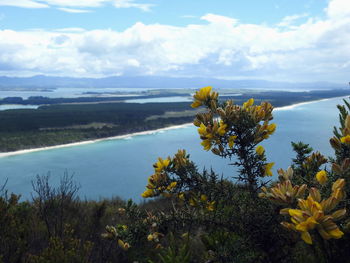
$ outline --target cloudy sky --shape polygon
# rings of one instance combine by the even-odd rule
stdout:
[[[163,0],[0,0],[0,76],[29,76],[41,74],[59,76],[90,77],[148,75],[202,77],[213,77],[231,79],[260,79],[284,81],[326,81],[343,83],[350,81],[350,0],[191,0],[179,0],[175,1]]]

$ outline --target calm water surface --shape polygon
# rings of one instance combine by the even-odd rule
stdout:
[[[0,158],[0,184],[8,178],[7,189],[16,193],[20,193],[25,198],[30,198],[32,190],[31,183],[35,176],[50,173],[52,183],[56,185],[60,178],[66,171],[70,174],[74,174],[74,178],[81,186],[79,193],[82,198],[95,199],[106,197],[118,196],[140,200],[140,193],[142,193],[147,182],[147,177],[153,173],[152,165],[158,157],[172,156],[179,149],[185,149],[200,168],[212,168],[218,173],[228,177],[233,175],[232,167],[228,166],[229,160],[224,160],[208,152],[203,151],[200,145],[200,140],[197,134],[196,127],[190,126],[189,127],[159,132],[151,134],[131,137],[124,139],[104,141],[92,144],[43,151],[8,157]],[[274,114],[277,125],[276,133],[264,143],[269,161],[276,163],[275,168],[286,168],[290,165],[293,154],[290,144],[291,141],[302,141],[319,150],[326,155],[331,155],[332,151],[328,142],[332,134],[333,125],[337,125],[338,113],[336,105],[342,103],[341,97],[302,105],[286,110],[276,110]]]

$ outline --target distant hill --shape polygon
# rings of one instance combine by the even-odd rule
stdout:
[[[346,88],[348,87],[347,83],[342,84],[325,82],[303,83],[277,82],[262,80],[227,80],[211,78],[196,78],[174,77],[150,76],[140,76],[130,77],[122,76],[99,78],[83,78],[61,77],[56,77],[40,75],[30,77],[0,77],[0,88],[71,88],[160,88],[197,88],[210,85],[219,88],[255,89],[272,89],[279,90],[302,89],[306,90],[321,89],[331,89]]]

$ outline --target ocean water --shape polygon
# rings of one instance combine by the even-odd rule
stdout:
[[[66,172],[74,175],[74,179],[81,187],[79,194],[81,198],[94,199],[117,196],[124,198],[133,198],[136,202],[141,200],[140,195],[143,191],[148,177],[153,171],[152,164],[160,157],[173,156],[180,149],[186,149],[200,169],[212,169],[222,176],[229,177],[234,176],[234,168],[228,165],[231,161],[223,159],[203,150],[200,144],[200,140],[195,127],[191,125],[187,127],[113,140],[102,141],[91,144],[48,150],[0,158],[0,185],[8,179],[6,187],[9,191],[21,194],[24,199],[30,198],[32,191],[31,181],[35,179],[36,175],[45,175],[49,173],[53,185],[57,185],[61,176]],[[341,97],[327,100],[309,103],[274,111],[274,121],[277,125],[276,133],[263,143],[265,147],[269,161],[276,163],[274,168],[286,168],[290,165],[293,154],[290,141],[303,141],[327,156],[332,155],[332,150],[329,144],[329,139],[332,135],[333,126],[338,124],[338,111],[335,105],[343,103]]]
[[[125,100],[126,103],[156,103],[173,102],[189,102],[193,100],[193,98],[189,96],[190,97],[182,96],[172,96],[170,97],[165,97],[151,98],[137,99],[133,99]]]

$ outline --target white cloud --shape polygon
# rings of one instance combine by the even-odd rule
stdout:
[[[304,18],[308,16],[309,15],[305,13],[303,14],[298,14],[284,17],[281,22],[277,24],[277,26],[284,27],[289,27],[296,21],[302,19],[300,18]]]
[[[46,4],[38,2],[34,0],[0,0],[0,6],[10,6],[26,8],[47,8],[50,7]]]
[[[142,10],[146,12],[151,10],[152,4],[145,4],[135,3],[135,1],[133,0],[114,0],[114,6],[118,8],[137,8]]]
[[[208,14],[206,15],[201,17],[201,19],[209,22],[213,24],[219,24],[231,26],[235,24],[237,24],[238,20],[236,19],[231,18],[223,16],[212,14]]]
[[[187,18],[192,19],[193,18],[197,18],[197,16],[193,15],[182,15],[181,18]]]
[[[74,8],[91,8],[100,7],[105,5],[110,4],[117,8],[135,8],[139,9],[143,11],[150,11],[153,4],[143,3],[139,3],[134,0],[0,0],[0,6],[11,6],[25,8],[39,8],[58,7],[58,9],[64,11],[64,12],[79,13],[87,12],[87,10],[80,10]]]
[[[64,32],[68,33],[77,32],[84,32],[85,30],[85,29],[77,27],[72,27],[70,28],[62,28],[54,30],[56,32]]]
[[[340,18],[348,16],[350,16],[350,5],[349,0],[331,0],[326,10],[327,13],[330,18]]]
[[[77,9],[67,8],[63,8],[63,7],[61,8],[56,8],[58,9],[65,12],[72,13],[87,13],[91,12],[91,10]]]
[[[42,2],[46,2],[48,5],[52,6],[71,7],[98,7],[108,2],[110,2],[113,0],[42,0]]]
[[[339,82],[348,81],[350,69],[350,16],[329,15],[328,10],[340,1],[332,0],[327,11],[327,17],[322,20],[310,18],[304,23],[290,27],[285,27],[239,23],[236,19],[212,14],[207,14],[201,18],[205,23],[192,24],[185,26],[172,26],[156,24],[148,25],[139,22],[122,32],[111,30],[86,30],[78,28],[68,28],[51,31],[33,31],[19,32],[8,30],[0,30],[0,75],[43,74],[74,76],[92,76],[97,77],[113,75],[170,75],[236,78],[261,78],[275,80],[302,81],[332,81]],[[296,17],[288,19],[291,23]]]

